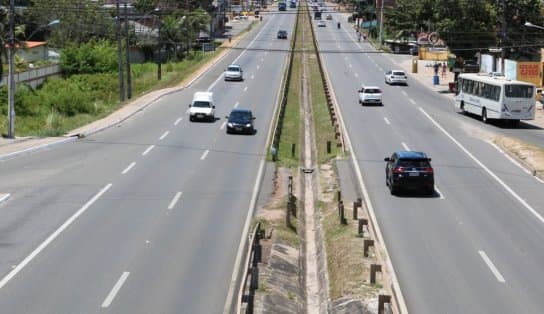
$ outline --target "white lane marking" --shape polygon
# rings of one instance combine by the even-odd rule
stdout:
[[[208,154],[209,152],[209,150],[206,150],[202,155],[200,158],[202,160],[204,160]]]
[[[173,209],[173,208],[179,200],[182,195],[182,192],[177,192],[173,199],[171,201],[168,207],[169,210]]]
[[[174,124],[176,126],[181,122],[183,118],[181,117],[177,119]]]
[[[489,258],[485,252],[480,250],[481,251],[478,251],[480,255],[484,261],[493,273],[498,281],[502,283],[506,282],[504,278],[499,271],[495,266],[491,260]]]
[[[254,79],[254,75],[250,75],[252,76],[249,78]]]
[[[412,98],[408,98],[408,99],[412,104],[416,105],[416,103]]]
[[[409,95],[405,92],[407,91],[401,90],[401,93],[406,96],[407,96]]]
[[[352,68],[352,64],[349,64],[349,68]]]
[[[531,175],[531,172],[510,156],[506,153],[498,146],[494,143],[490,141],[487,142],[492,146],[508,159],[510,161],[515,165],[521,169],[527,174]]]
[[[258,71],[260,69],[260,65],[257,65],[256,69],[257,68]],[[263,61],[262,58],[261,61]]]
[[[123,170],[122,174],[125,174],[133,168],[136,164],[136,162],[133,162]]]
[[[243,91],[246,92],[248,88],[247,86],[246,86]]]
[[[10,194],[8,193],[6,194],[0,194],[0,203],[4,201],[5,200],[7,200],[10,196]]]
[[[56,230],[43,242],[35,249],[20,263],[11,271],[0,281],[0,290],[15,276],[43,250],[51,243],[67,228],[95,202],[113,185],[110,183],[103,188],[85,204],[73,215],[67,220]]]
[[[239,106],[239,102],[237,102],[234,104],[234,108],[237,108]]]
[[[441,191],[440,191],[436,185],[434,187],[435,191],[439,194],[439,198],[441,199],[445,199],[445,197]]]
[[[382,73],[384,71],[382,67],[381,66],[377,66],[377,67]]]
[[[402,142],[401,144],[406,151],[409,151],[410,150],[406,143]]]
[[[542,223],[544,223],[544,217],[541,215],[534,209],[514,191],[505,183],[494,173],[471,153],[459,142],[451,135],[439,124],[426,112],[423,108],[419,107],[419,110],[440,130],[451,140],[467,155],[475,162],[486,172],[494,179],[508,192],[517,200]]]
[[[390,125],[391,124],[389,120],[388,121],[387,117],[384,117],[384,120],[386,124]]]
[[[102,308],[107,308],[112,302],[118,292],[128,277],[130,273],[128,272],[123,272],[123,273],[106,298],[103,302],[102,304]]]
[[[142,154],[142,156],[144,156],[148,154],[155,146],[156,145],[152,145],[148,147]]]
[[[225,127],[227,123],[228,122],[224,121],[221,126],[220,129],[221,130],[223,130]]]
[[[165,131],[161,136],[159,139],[159,140],[163,140],[169,133],[169,131]]]
[[[535,179],[541,183],[543,183],[544,185],[544,180],[540,179],[538,176],[534,176]]]
[[[353,74],[356,76],[354,77],[359,77],[358,73]]]

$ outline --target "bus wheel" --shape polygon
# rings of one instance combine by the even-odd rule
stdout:
[[[520,123],[520,120],[518,119],[512,119],[514,120],[510,120],[510,125],[513,127],[518,127]]]
[[[481,118],[484,123],[488,123],[488,119],[487,115],[486,108],[483,108],[482,111]]]

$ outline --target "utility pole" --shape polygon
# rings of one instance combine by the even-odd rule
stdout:
[[[120,11],[119,0],[117,0],[116,3],[116,10],[117,14],[116,27],[117,40],[118,50],[118,58],[119,80],[119,85],[120,101],[122,102],[125,100],[124,85],[123,71],[122,54],[121,30],[120,27],[121,27],[120,22]]]
[[[498,1],[502,1],[502,13],[501,34],[501,73],[506,74],[505,68],[506,48],[504,45],[506,41],[507,37],[507,30],[506,9],[506,5],[504,0],[500,0]]]
[[[384,6],[384,1],[386,0],[381,0],[381,7],[380,18],[379,35],[379,42],[380,48],[382,45],[383,28],[383,24]]]
[[[14,0],[10,0],[9,17],[9,40],[8,59],[9,66],[8,81],[8,129],[7,138],[14,138],[15,136],[14,132],[15,128],[15,108],[14,99],[15,91],[16,87],[14,77],[15,68],[14,65],[15,50],[14,43],[15,45],[14,22],[14,16],[15,12],[14,5]]]
[[[127,1],[125,0],[124,5],[125,25],[126,47],[126,59],[127,81],[127,99],[131,99],[132,94],[131,77],[130,53],[129,45],[130,46],[129,28],[127,4]]]
[[[161,18],[161,9],[159,9],[158,16],[159,17],[158,20],[158,45],[157,66],[157,79],[160,80],[161,80],[162,73],[161,66],[161,49],[162,51],[161,32],[162,21]]]

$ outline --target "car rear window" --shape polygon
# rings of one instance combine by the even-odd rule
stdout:
[[[212,107],[211,106],[209,102],[201,101],[196,101],[193,103],[193,107],[206,108]]]
[[[366,89],[365,88],[364,93],[368,93],[372,94],[377,93],[381,93],[381,90],[379,89]]]
[[[228,67],[227,70],[230,71],[238,72],[239,71],[239,67]]]
[[[397,161],[397,166],[399,167],[403,167],[424,168],[431,167],[429,161],[424,159],[399,159],[398,163]]]
[[[394,71],[393,74],[394,75],[401,76],[405,76],[405,73],[403,72],[398,71]]]
[[[230,117],[232,119],[248,119],[248,121],[251,117],[251,113],[247,112],[244,112],[239,111],[235,112],[231,112]]]

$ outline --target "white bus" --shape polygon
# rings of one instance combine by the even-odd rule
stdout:
[[[493,77],[481,74],[460,74],[458,79],[456,96],[454,98],[454,103],[456,108],[464,113],[471,113],[481,116],[482,121],[486,123],[491,119],[511,120],[512,124],[517,124],[521,120],[533,120],[535,116],[536,99],[535,96],[535,85],[525,82],[506,79],[505,77]]]

